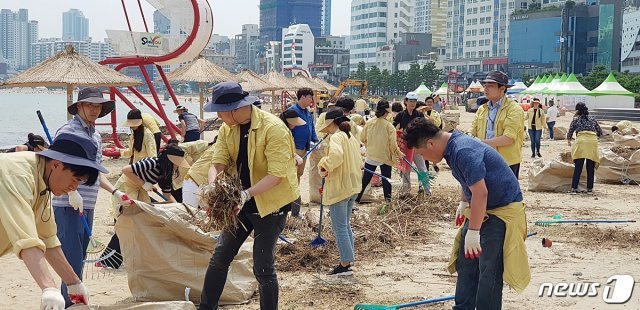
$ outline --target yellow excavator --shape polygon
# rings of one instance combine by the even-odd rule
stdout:
[[[359,87],[360,91],[359,96],[363,97],[364,98],[368,97],[368,81],[364,80],[353,80],[350,79],[342,81],[339,85],[338,88],[333,95],[333,98],[339,98],[344,90],[347,86],[355,87]]]

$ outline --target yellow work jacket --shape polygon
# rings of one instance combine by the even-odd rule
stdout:
[[[368,109],[368,105],[366,101],[363,99],[357,99],[355,103],[355,110],[361,112],[362,112]]]
[[[155,141],[154,135],[149,129],[145,128],[144,131],[144,136],[141,151],[136,151],[133,147],[134,144],[133,139],[134,139],[132,132],[129,139],[129,147],[125,149],[120,149],[121,157],[125,158],[130,159],[129,164],[135,163],[147,157],[158,157]]]
[[[141,113],[143,122],[143,126],[151,131],[153,134],[161,132],[160,128],[160,124],[156,118],[151,115],[147,113]]]
[[[509,166],[522,162],[522,145],[524,138],[524,113],[521,107],[516,103],[504,97],[501,105],[497,113],[494,127],[495,137],[506,136],[514,140],[514,143],[508,146],[496,147]],[[488,103],[482,105],[477,111],[469,132],[473,136],[482,140],[486,139],[487,122],[489,115]]]
[[[367,151],[367,158],[371,160],[391,166],[395,166],[402,155],[397,143],[397,138],[396,131],[391,122],[390,122],[385,118],[374,118],[365,125],[360,137],[362,142],[365,146]]]
[[[264,217],[274,212],[295,200],[299,195],[296,167],[292,165],[294,150],[292,139],[288,138],[291,134],[289,128],[277,117],[260,109],[252,108],[251,125],[248,138],[248,158],[251,184],[254,185],[268,175],[282,178],[281,182],[273,188],[259,195],[255,196],[255,200],[260,217]],[[240,126],[230,126],[223,124],[219,131],[214,153],[211,164],[219,164],[226,165],[228,173],[237,173],[236,164],[239,151],[240,135]]]
[[[46,191],[47,187],[43,178],[45,166],[45,159],[32,152],[20,152],[16,153],[0,154],[0,256],[4,256],[11,251],[19,257],[22,250],[30,248],[37,247],[44,252],[48,248],[54,248],[61,245],[57,235],[57,228],[52,208],[49,202],[51,195]]]
[[[199,186],[207,183],[208,179],[208,172],[211,166],[211,162],[215,151],[215,145],[211,145],[210,147],[206,149],[200,157],[191,166],[185,176],[185,179],[189,178],[195,182]]]
[[[180,143],[179,146],[185,153],[185,159],[191,164],[197,161],[204,153],[210,146],[208,141],[204,140],[197,140],[195,141]]]
[[[513,202],[506,206],[494,209],[487,210],[487,214],[493,215],[497,217],[505,223],[506,229],[503,250],[503,261],[504,267],[503,280],[520,294],[529,285],[531,278],[525,241],[527,236],[527,227],[525,209],[525,205],[521,202]],[[452,274],[456,272],[456,262],[458,258],[458,251],[462,241],[461,234],[463,228],[460,228],[455,239],[453,249],[449,260],[448,271]],[[470,209],[466,208],[464,214],[469,219],[471,215]]]
[[[326,205],[332,205],[361,192],[362,180],[362,169],[363,161],[360,152],[360,143],[352,134],[349,138],[346,133],[339,131],[330,136],[327,153],[318,163],[319,172],[322,168],[328,172],[325,182],[322,201]]]
[[[547,127],[546,120],[546,116],[544,110],[540,108],[541,109],[536,109],[538,110],[536,114],[535,120],[535,124],[536,130],[543,130]],[[526,113],[525,122],[527,128],[531,130],[531,125],[534,112],[534,108],[530,108]]]

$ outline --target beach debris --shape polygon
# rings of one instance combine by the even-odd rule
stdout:
[[[223,172],[218,175],[213,183],[202,186],[199,191],[200,203],[207,215],[207,219],[196,218],[195,225],[207,232],[226,230],[231,231],[238,227],[239,221],[237,215],[237,208],[240,207],[242,186],[240,179],[237,175],[230,175]]]

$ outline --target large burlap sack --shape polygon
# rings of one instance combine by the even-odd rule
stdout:
[[[532,164],[528,172],[528,190],[536,192],[566,192],[570,190],[574,168],[574,164],[560,161],[556,159],[546,162],[542,159],[537,159]],[[586,190],[586,170],[583,170],[580,181],[579,189]]]
[[[443,124],[443,130],[447,132],[456,129],[457,125],[461,124],[460,123],[460,112],[458,111],[446,111],[442,113],[441,112],[441,116]]]
[[[628,184],[632,182],[640,184],[640,150],[632,152],[629,159],[620,156],[608,148],[601,148],[600,151],[601,156],[600,161],[600,166],[596,172],[596,176],[599,182],[615,184]]]
[[[619,133],[615,132],[613,133],[612,133],[614,144],[614,146],[621,146],[636,147],[640,147],[640,135],[623,135]]]
[[[107,306],[97,306],[75,305],[67,309],[78,310],[196,310],[195,306],[192,302],[182,301],[169,301],[167,302],[155,302],[133,303],[122,304]]]
[[[319,162],[325,155],[327,150],[328,140],[324,140],[316,149],[316,150],[309,155],[309,165],[308,169],[309,175],[309,196],[310,202],[320,203],[320,197],[319,190],[317,190],[321,188],[321,181],[322,179],[318,171],[317,166]]]
[[[560,126],[554,126],[554,140],[566,140],[566,137],[568,130],[567,128]]]
[[[206,233],[188,221],[198,210],[179,203],[151,205],[139,202],[127,208],[118,218],[115,229],[119,237],[129,288],[135,301],[162,301],[185,300],[185,288],[190,288],[189,300],[199,304],[204,277],[216,243],[213,233]],[[252,251],[253,241],[250,237],[240,249],[230,267],[223,293],[220,300],[220,304],[236,304],[247,303],[257,288],[257,283],[252,270],[253,266]]]

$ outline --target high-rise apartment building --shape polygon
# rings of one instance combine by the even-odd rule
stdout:
[[[62,38],[63,40],[80,41],[90,41],[89,30],[89,22],[88,18],[84,17],[83,12],[79,10],[75,9],[71,9],[68,11],[63,13],[63,25]]]
[[[322,31],[321,35],[326,37],[331,35],[331,0],[322,0],[323,5],[322,6],[321,27]]]
[[[89,58],[94,62],[98,62],[105,59],[105,58],[113,56],[113,50],[110,42],[73,41],[67,40],[62,40],[59,38],[48,38],[46,39],[42,39],[35,43],[31,44],[31,53],[32,57],[31,62],[35,65],[47,59],[64,50],[67,45],[72,45],[77,53],[81,54]]]
[[[315,38],[321,36],[322,32],[322,24],[323,0],[261,0],[259,8],[260,10],[260,41],[263,45],[270,41],[281,41],[283,29],[295,24],[308,24]]]
[[[446,42],[448,4],[447,0],[415,0],[414,15],[414,32],[419,33],[431,33],[434,47],[444,47]]]
[[[28,21],[28,9],[20,9],[16,12],[4,8],[0,12],[0,52],[10,69],[19,70],[27,69],[31,64],[30,59],[31,57],[30,44],[38,40],[38,21]]]
[[[385,1],[365,0],[352,0],[351,5],[350,55],[350,71],[356,71],[359,62],[364,62],[367,67],[376,65],[376,53],[379,47],[400,41],[400,34],[412,32],[413,26],[413,0],[389,0]]]
[[[236,62],[240,69],[249,69],[255,71],[257,70],[257,64],[256,62],[259,43],[259,29],[257,24],[244,24],[242,27],[242,34],[236,35],[235,38],[235,52]]]
[[[497,0],[493,1],[483,0],[450,0],[452,4],[448,11],[446,49],[446,59],[459,64],[464,63],[468,60],[476,60],[480,61],[471,68],[457,66],[463,71],[486,71],[500,68],[507,64],[509,48],[509,17],[515,9],[527,9],[527,0]]]
[[[153,12],[154,29],[154,33],[169,34],[171,34],[171,24],[169,19],[163,14],[158,10],[157,10]]]

